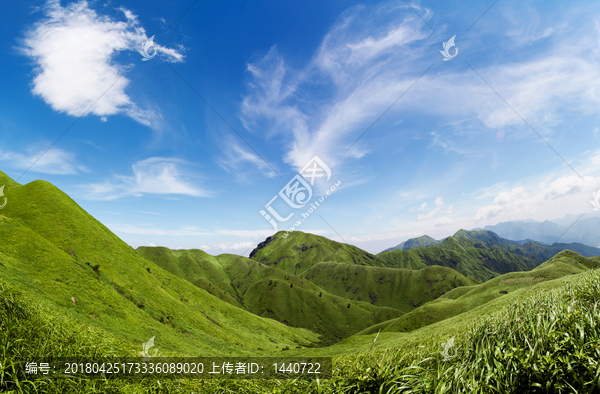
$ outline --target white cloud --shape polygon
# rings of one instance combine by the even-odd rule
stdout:
[[[5,152],[0,149],[0,162],[5,162],[9,167],[26,170],[33,164],[30,171],[48,174],[65,175],[76,174],[82,172],[89,172],[88,168],[80,164],[78,164],[73,153],[67,152],[59,148],[55,148],[48,150],[44,155],[44,150],[29,148],[27,154],[12,152]]]
[[[193,176],[187,174],[182,167],[188,163],[179,159],[155,157],[139,161],[132,165],[133,175],[129,176],[116,175],[111,181],[86,185],[82,187],[86,192],[86,198],[91,199],[110,200],[130,196],[140,197],[144,194],[167,195],[184,195],[196,197],[207,197],[212,194],[208,191],[200,188],[193,184]]]
[[[299,71],[290,68],[274,46],[264,58],[248,63],[249,91],[242,104],[242,120],[248,128],[268,130],[268,136],[279,133],[286,135],[287,145],[284,161],[299,169],[316,153],[332,166],[338,166],[344,159],[364,157],[370,151],[362,139],[349,150],[346,149],[401,95],[430,64],[426,53],[437,52],[440,37],[431,33],[425,24],[404,3],[388,3],[383,5],[352,7],[344,13],[324,37],[311,62]],[[595,111],[600,107],[598,57],[596,33],[582,38],[576,29],[566,30],[567,22],[555,29],[545,21],[531,28],[521,46],[547,37],[548,51],[535,51],[516,62],[494,62],[490,65],[474,66],[478,73],[524,118],[547,139],[552,131],[545,127],[560,124],[567,109],[581,113]],[[393,107],[387,117],[397,112],[438,116],[448,124],[470,123],[480,133],[502,127],[523,126],[523,121],[468,66],[458,70],[425,74],[410,92],[410,98]],[[481,146],[466,147],[439,133],[432,133],[431,141],[447,150],[461,154],[481,155]],[[523,33],[515,25],[505,33],[511,38]],[[324,97],[312,93],[316,85],[331,93]],[[520,133],[531,139],[538,139],[534,132]],[[420,10],[422,15],[430,15],[430,10]]]
[[[151,247],[155,247],[156,245],[153,243],[149,243],[150,248]]]
[[[106,121],[107,116],[122,113],[145,125],[152,126],[161,118],[160,114],[154,111],[139,108],[124,91],[130,82],[124,75],[127,67],[116,63],[113,59],[118,52],[138,50],[140,44],[148,38],[132,12],[123,9],[129,22],[113,21],[109,18],[98,14],[90,8],[87,2],[82,1],[62,7],[58,0],[50,0],[43,9],[45,16],[28,31],[23,42],[22,52],[36,62],[35,76],[33,80],[33,93],[41,98],[56,111],[66,113],[73,116],[82,116],[93,103],[89,113],[100,116],[102,121]],[[183,56],[174,50],[157,46],[157,50],[163,54],[167,61],[181,61]]]
[[[217,162],[221,167],[227,171],[234,170],[239,173],[248,167],[249,163],[261,171],[268,177],[275,177],[279,175],[273,170],[274,166],[273,164],[269,164],[255,153],[250,150],[231,138],[226,138],[227,143],[223,144],[223,153],[224,155],[217,158]]]
[[[147,211],[140,211],[143,213],[154,215],[165,216],[164,214],[160,213],[153,212]]]
[[[237,251],[237,252],[246,250],[253,246],[253,242],[243,242],[239,243],[225,243],[215,244],[213,247],[214,249],[226,252],[229,251]]]
[[[528,46],[538,41],[548,37],[557,32],[560,28],[564,26],[564,22],[561,24],[551,20],[543,21],[536,9],[526,3],[522,5],[527,10],[520,10],[516,12],[510,6],[501,11],[504,15],[506,20],[510,26],[505,34],[512,39],[515,47]]]
[[[436,223],[435,226],[442,226],[456,222],[454,220],[448,217],[444,216],[442,217],[440,217]]]
[[[428,206],[426,202],[423,202],[420,206],[416,207],[417,206],[411,207],[408,211],[408,212],[412,212],[417,211],[415,210],[421,211],[425,210],[427,207]]]
[[[582,202],[589,197],[590,193],[600,183],[600,177],[585,176],[583,180],[576,175],[560,177],[548,185],[547,180],[536,186],[526,188],[522,186],[515,187],[511,190],[501,192],[496,196],[491,204],[478,209],[475,217],[476,221],[486,221],[492,219],[505,221],[525,218],[531,218],[536,211],[541,210],[548,212],[548,217],[560,216],[558,212],[551,216],[552,207],[564,206],[583,207]]]
[[[418,215],[417,220],[420,221],[433,218],[433,217],[437,215],[445,204],[445,203],[442,197],[437,197],[434,202],[436,208],[430,211],[428,214],[424,215],[422,214]],[[425,205],[426,208],[426,204],[425,203],[420,206],[422,207]]]
[[[282,133],[291,137],[284,160],[298,170],[316,154],[331,166],[335,166],[345,158],[361,158],[370,151],[356,143],[350,150],[346,149],[374,119],[409,86],[413,77],[406,58],[420,52],[420,48],[406,48],[427,36],[430,31],[405,3],[380,5],[376,7],[355,6],[344,12],[323,39],[311,62],[302,70],[296,71],[289,68],[274,46],[262,60],[249,63],[247,69],[251,77],[248,85],[250,92],[244,99],[242,105],[242,120],[247,128],[258,129],[261,121],[268,124],[269,135]],[[307,99],[304,87],[314,84],[331,87],[332,95],[322,102],[316,97]],[[429,15],[429,10],[424,10],[423,15]]]

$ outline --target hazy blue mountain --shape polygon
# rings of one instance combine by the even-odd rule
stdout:
[[[498,223],[497,225],[484,227],[483,230],[487,230],[492,231],[504,238],[512,240],[530,240],[551,245],[558,240],[561,243],[579,243],[590,246],[596,247],[600,247],[600,216],[595,213],[591,212],[583,215],[567,215],[563,218],[557,219],[551,221],[547,220],[543,222],[533,221],[514,221]]]

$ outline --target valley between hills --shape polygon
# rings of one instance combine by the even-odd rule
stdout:
[[[164,247],[130,247],[55,186],[40,180],[22,186],[0,171],[0,183],[9,202],[0,212],[0,390],[13,393],[198,392],[296,393],[419,392],[598,392],[600,373],[600,270],[600,249],[579,243],[546,244],[530,240],[508,240],[489,230],[461,231],[439,241],[424,235],[374,255],[357,247],[299,231],[272,234],[246,257],[229,254],[213,256],[199,249],[175,250]],[[65,379],[31,380],[20,367],[19,361],[31,357],[135,357],[148,339],[154,337],[161,356],[211,356],[232,357],[255,356],[334,357],[334,374],[330,380],[249,380]],[[439,355],[451,337],[457,356],[449,361]]]

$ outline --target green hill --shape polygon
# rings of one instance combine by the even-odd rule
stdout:
[[[496,392],[519,393],[565,392],[596,392],[600,387],[597,377],[600,336],[597,326],[597,310],[600,297],[600,272],[587,270],[582,273],[540,282],[515,284],[519,287],[477,308],[407,333],[389,332],[384,331],[379,334],[356,335],[328,348],[298,350],[289,354],[316,355],[331,355],[335,357],[333,378],[319,381],[298,379],[210,380],[160,380],[127,381],[122,379],[100,380],[84,380],[74,379],[30,381],[21,369],[14,369],[14,358],[18,355],[26,358],[40,354],[40,350],[47,354],[63,355],[110,356],[126,354],[112,336],[74,323],[69,319],[31,301],[30,297],[0,284],[0,315],[3,329],[0,333],[0,342],[5,350],[0,357],[0,371],[4,377],[0,385],[4,391],[23,393],[94,393],[118,392],[221,393],[225,392],[248,393],[310,393],[371,392],[404,393],[431,392],[436,388],[453,387],[459,392]],[[600,259],[584,260],[573,254],[559,256],[545,268],[562,267],[566,270],[597,266]],[[441,353],[450,338],[454,341],[448,352],[452,357],[448,361]]]
[[[456,232],[453,236],[454,238],[467,239],[475,241],[480,241],[486,245],[486,247],[490,247],[495,246],[499,244],[504,244],[519,245],[518,242],[505,239],[499,236],[492,231],[480,230],[469,231],[462,229]]]
[[[533,268],[542,261],[540,259],[512,254],[503,250],[496,246],[489,248],[481,241],[462,238],[448,237],[437,245],[408,250],[396,250],[379,254],[378,257],[389,265],[399,268],[406,268],[410,267],[414,269],[425,266],[438,265],[452,268],[464,275],[468,276],[482,282],[505,273],[515,271],[525,271]]]
[[[457,287],[471,285],[478,282],[464,276],[451,268],[436,266],[427,267],[417,271],[402,269],[360,266],[338,263],[322,263],[315,265],[301,275],[302,277],[312,281],[325,290],[333,294],[353,300],[368,301],[374,305],[389,307],[407,313],[429,301],[435,299]]]
[[[225,254],[213,257],[200,250],[173,250],[157,247],[141,247],[137,250],[145,257],[167,270],[191,282],[223,300],[260,316],[270,318],[289,326],[307,328],[321,335],[321,345],[334,343],[372,325],[400,316],[402,312],[386,305],[374,305],[368,300],[352,299],[331,293],[303,277],[290,274],[278,268],[239,256]]]
[[[275,266],[282,270],[296,275],[300,274],[319,262],[333,262],[380,267],[385,267],[386,263],[375,256],[354,246],[336,242],[320,236],[296,231],[290,232],[288,237],[284,238],[285,231],[281,231],[267,239],[251,252],[250,258],[269,266]]]
[[[408,250],[421,247],[434,246],[440,243],[440,242],[426,235],[424,235],[419,237],[410,239],[401,243],[394,247],[389,248],[383,251],[384,252],[396,250]]]
[[[460,287],[446,293],[436,300],[430,302],[415,310],[396,319],[385,322],[367,329],[359,334],[377,333],[380,328],[384,331],[408,332],[474,309],[514,291],[520,289],[534,286],[543,281],[548,281],[570,275],[584,272],[600,267],[600,257],[586,258],[571,251],[562,251],[551,259],[532,270],[527,272],[514,272],[496,277],[482,284]]]
[[[0,221],[0,278],[45,303],[49,303],[56,311],[81,323],[107,331],[136,346],[155,335],[164,352],[176,352],[180,354],[211,355],[257,354],[259,348],[274,352],[283,347],[309,345],[318,340],[317,335],[309,331],[286,326],[270,319],[264,319],[227,303],[145,259],[82,209],[66,195],[47,182],[36,181],[26,185],[4,190],[9,202],[2,210]]]
[[[492,231],[484,230],[472,231],[460,230],[453,236],[456,238],[462,238],[480,241],[488,247],[498,246],[505,251],[518,255],[538,258],[542,262],[551,258],[558,253],[564,250],[571,250],[585,257],[592,257],[600,255],[600,248],[589,246],[579,243],[556,243],[552,245],[546,245],[533,241],[522,243],[515,241],[508,240],[499,236]]]

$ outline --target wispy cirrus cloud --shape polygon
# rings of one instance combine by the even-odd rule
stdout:
[[[41,9],[45,16],[30,28],[22,42],[21,49],[23,54],[29,57],[35,64],[32,92],[43,99],[53,110],[75,116],[83,116],[90,107],[89,114],[101,116],[104,122],[109,115],[124,114],[147,126],[155,126],[162,117],[159,111],[139,107],[125,91],[130,82],[124,75],[126,66],[115,61],[115,55],[120,52],[138,50],[141,43],[148,39],[136,16],[128,10],[121,8],[128,21],[115,21],[94,11],[85,0],[63,6],[56,0],[51,0]],[[178,51],[157,45],[155,50],[168,61],[177,62],[183,61],[183,55]]]
[[[420,56],[421,50],[412,46],[410,52],[406,48],[429,36],[429,30],[423,28],[423,23],[405,3],[388,3],[375,7],[355,6],[343,13],[324,38],[309,64],[303,70],[291,70],[274,46],[263,59],[249,63],[247,68],[250,78],[248,85],[250,92],[244,99],[241,107],[243,124],[249,128],[257,129],[259,125],[266,126],[268,136],[283,134],[288,142],[284,161],[300,170],[313,156],[318,155],[332,167],[346,158],[361,158],[370,151],[356,144],[352,149],[346,149],[359,134],[357,130],[373,120],[409,86],[413,67],[406,59]],[[315,86],[327,87],[332,93],[325,97],[308,93]],[[430,15],[430,11],[424,10],[426,16]]]
[[[195,197],[210,197],[212,193],[195,185],[199,178],[185,168],[189,163],[179,159],[155,157],[141,160],[132,165],[133,176],[115,175],[112,179],[105,182],[85,185],[81,187],[87,199],[102,200],[111,200],[129,196],[139,197],[145,194],[162,195],[183,195]]]
[[[304,68],[297,70],[289,67],[274,46],[265,57],[248,64],[249,90],[242,103],[242,120],[246,126],[255,130],[264,129],[266,138],[282,134],[285,146],[284,161],[298,169],[316,153],[333,167],[350,158],[361,158],[370,153],[369,142],[362,139],[350,149],[348,148],[429,66],[447,33],[441,29],[434,34],[403,2],[390,2],[374,6],[355,6],[344,12],[325,36],[310,62]],[[393,107],[385,117],[392,117],[399,112],[432,117],[442,124],[468,128],[469,132],[482,134],[501,127],[526,127],[521,117],[527,120],[546,139],[556,133],[550,127],[560,125],[571,111],[590,113],[600,106],[598,55],[596,30],[582,37],[580,28],[569,28],[579,15],[572,12],[561,26],[548,26],[549,21],[540,17],[523,42],[515,42],[516,37],[523,32],[513,26],[505,32],[499,47],[515,45],[520,48],[545,39],[549,50],[519,54],[510,62],[478,62],[473,60],[469,63],[517,112],[508,106],[467,66],[425,74],[409,92],[410,98]],[[459,155],[481,156],[481,147],[470,144],[457,144],[448,133],[430,132],[431,142]],[[533,131],[511,134],[511,138],[539,138]],[[431,11],[425,8],[418,11],[427,19],[431,17]]]
[[[222,155],[216,158],[216,162],[220,167],[229,172],[234,172],[240,176],[246,173],[245,169],[247,169],[250,164],[252,168],[256,168],[268,177],[275,177],[279,175],[274,170],[274,164],[268,163],[255,153],[232,138],[227,138],[222,147]]]
[[[43,155],[44,149],[29,148],[26,153],[10,152],[4,151],[0,149],[0,161],[9,167],[21,170],[26,170],[31,167],[30,171],[47,174],[60,175],[70,175],[90,171],[87,167],[77,162],[75,154],[59,148],[55,148],[50,150]]]

